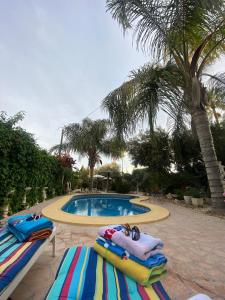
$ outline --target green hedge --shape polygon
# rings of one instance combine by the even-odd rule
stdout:
[[[26,187],[32,187],[32,189],[27,195],[27,201],[31,206],[38,200],[42,200],[42,189],[46,186],[48,187],[47,194],[50,198],[54,188],[57,195],[64,194],[66,186],[62,182],[62,178],[64,178],[64,182],[69,181],[74,181],[72,168],[64,168],[58,159],[40,148],[35,141],[32,135],[21,128],[15,126],[16,121],[18,121],[18,118],[13,118],[7,119],[5,114],[1,114],[0,117],[0,207],[2,207],[6,200],[8,193],[15,188],[15,193],[9,199],[11,213],[15,213],[22,208],[22,202]]]

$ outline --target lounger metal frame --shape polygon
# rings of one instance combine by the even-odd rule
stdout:
[[[55,244],[56,228],[54,228],[52,233],[50,237],[46,239],[43,243],[34,254],[32,257],[23,269],[17,274],[13,280],[5,289],[0,295],[0,299],[3,300],[7,300],[13,292],[24,277],[32,267],[37,260],[43,252],[44,248],[51,243],[52,245],[52,256],[55,257]]]

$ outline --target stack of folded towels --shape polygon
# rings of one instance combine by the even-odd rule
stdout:
[[[45,239],[51,235],[53,228],[53,223],[48,219],[40,215],[30,214],[26,215],[22,215],[14,216],[8,219],[7,226],[9,231],[21,242],[26,241],[31,242],[36,240]]]
[[[121,225],[113,225],[99,228],[98,232],[98,236],[95,242],[94,247],[96,252],[121,271],[143,286],[147,286],[155,282],[159,281],[166,272],[165,266],[168,261],[162,252],[163,242],[159,238],[155,238],[145,233],[140,233],[140,240],[132,240],[131,235],[127,236],[124,233],[124,227]]]

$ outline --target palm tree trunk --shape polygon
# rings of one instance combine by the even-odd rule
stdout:
[[[91,193],[93,189],[93,181],[94,167],[92,166],[90,166],[90,189]]]
[[[225,206],[223,194],[224,190],[223,189],[223,182],[219,166],[216,155],[212,136],[209,124],[207,113],[203,109],[195,107],[192,112],[192,116],[195,127],[200,145],[203,160],[205,164],[207,175],[209,185],[211,194],[213,209],[219,211],[217,210],[225,209]]]

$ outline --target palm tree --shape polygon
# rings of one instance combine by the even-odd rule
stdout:
[[[72,151],[73,152],[78,153],[82,156],[88,158],[89,173],[90,179],[90,190],[94,189],[93,188],[93,180],[94,168],[97,163],[102,163],[100,155],[103,154],[107,156],[119,157],[124,146],[115,138],[109,138],[110,122],[104,119],[100,120],[93,120],[86,118],[81,123],[73,123],[68,125],[63,128],[65,142],[61,145],[54,146],[51,150],[53,151],[56,150],[61,149],[68,152]]]
[[[202,81],[202,75],[205,68],[209,63],[213,63],[225,49],[225,4],[223,0],[167,0],[169,1],[159,0],[146,1],[140,0],[106,0],[107,6],[113,17],[123,26],[124,30],[133,29],[134,34],[138,46],[149,50],[154,58],[160,59],[166,62],[170,60],[176,65],[180,72],[184,85],[184,96],[186,109],[190,112],[200,145],[203,159],[205,164],[214,208],[218,210],[225,207],[223,199],[223,188],[222,179],[215,151],[206,110],[208,100],[207,93]]]
[[[184,97],[182,77],[178,69],[174,64],[169,63],[165,66],[161,66],[154,64],[147,64],[135,71],[131,71],[130,80],[124,83],[118,88],[111,92],[103,101],[103,108],[107,110],[117,132],[119,136],[126,134],[133,133],[136,129],[139,123],[147,120],[149,126],[150,134],[153,134],[157,115],[160,109],[167,113],[170,117],[171,121],[172,130],[181,130],[185,127],[187,110],[186,112]]]
[[[216,124],[219,125],[220,121],[219,120],[221,116],[221,112],[225,112],[225,84],[224,80],[225,76],[225,72],[221,74],[215,74],[212,78],[212,75],[210,79],[207,83],[207,91],[209,102],[208,100],[209,104],[207,110],[211,119],[215,119]]]

